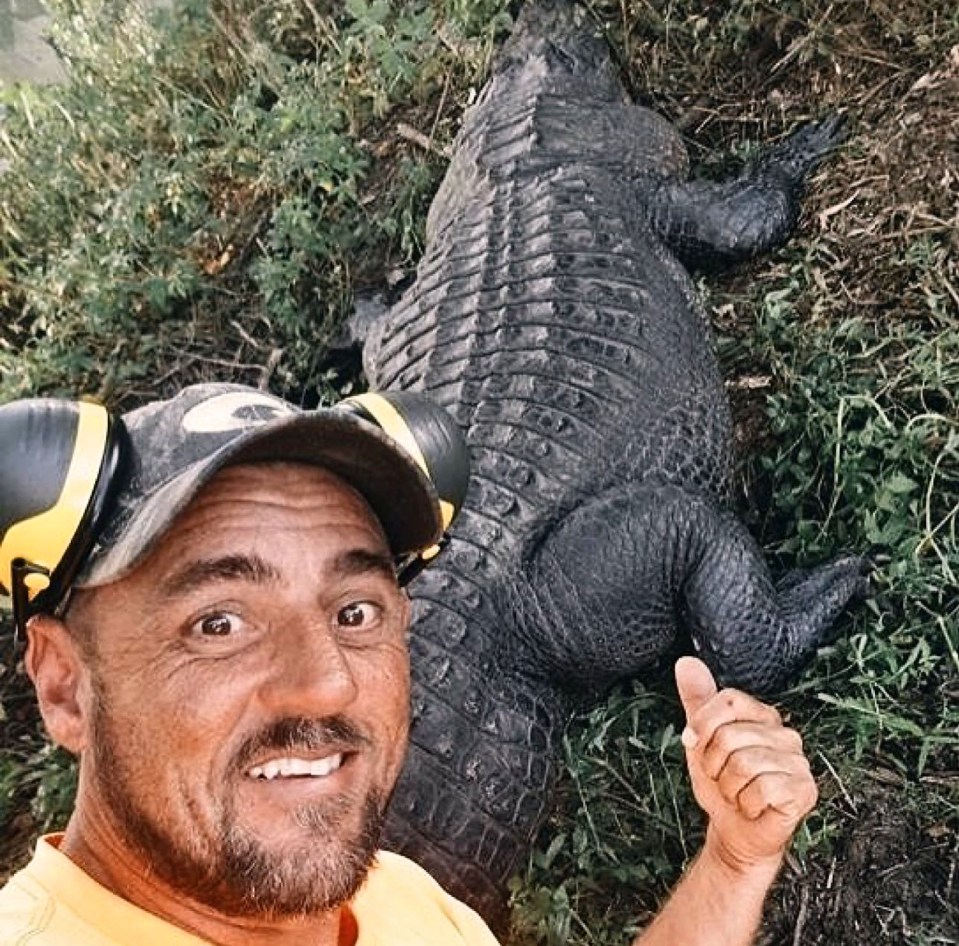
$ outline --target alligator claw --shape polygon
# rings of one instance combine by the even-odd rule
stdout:
[[[774,167],[785,172],[798,183],[847,139],[849,131],[846,117],[839,113],[834,113],[821,120],[809,122],[793,132],[777,145],[770,149],[760,162],[766,168]]]

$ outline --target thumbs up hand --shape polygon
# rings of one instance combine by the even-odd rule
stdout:
[[[705,849],[719,856],[727,867],[744,874],[762,866],[776,869],[797,826],[816,803],[818,793],[797,732],[784,726],[777,710],[742,692],[726,688],[720,692],[707,666],[697,658],[685,657],[678,659],[675,669],[677,688],[688,720],[682,738],[694,794],[709,819]]]

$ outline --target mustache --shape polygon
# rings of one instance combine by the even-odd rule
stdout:
[[[257,756],[265,752],[274,751],[289,753],[297,751],[319,751],[333,745],[346,750],[359,750],[370,745],[371,741],[362,729],[342,715],[321,718],[289,717],[272,723],[246,739],[237,753],[235,765],[239,771],[244,771]]]

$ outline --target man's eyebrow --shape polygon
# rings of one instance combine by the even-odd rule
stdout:
[[[396,565],[392,556],[386,552],[375,552],[363,549],[355,549],[338,555],[333,564],[333,572],[341,576],[346,577],[371,573],[381,573],[385,576],[395,580],[396,576]]]
[[[175,572],[161,583],[160,591],[165,596],[175,597],[186,594],[202,586],[219,581],[244,580],[259,584],[265,584],[278,581],[280,577],[278,571],[258,556],[252,555],[230,555],[217,558],[197,561]]]

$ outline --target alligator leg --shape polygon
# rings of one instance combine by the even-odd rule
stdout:
[[[695,648],[723,683],[765,693],[780,687],[796,674],[822,641],[832,621],[851,598],[866,593],[865,561],[857,556],[844,557],[798,576],[791,572],[785,587],[775,587],[757,544],[738,520],[709,497],[667,485],[633,484],[603,494],[577,508],[541,543],[526,568],[521,595],[526,601],[524,631],[535,662],[545,661],[559,677],[578,687],[604,685],[650,667],[670,650],[682,626],[687,630]]]
[[[784,242],[796,225],[805,178],[844,138],[843,119],[834,115],[821,121],[805,124],[731,181],[715,182],[700,180],[658,183],[648,197],[648,218],[654,229],[687,265],[700,268],[714,268],[753,257]]]

